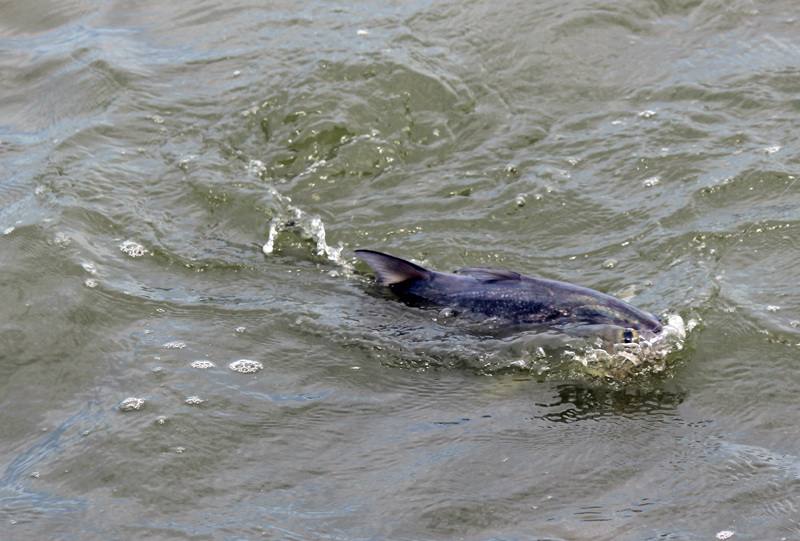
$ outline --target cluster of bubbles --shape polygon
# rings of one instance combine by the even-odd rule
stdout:
[[[239,359],[241,360],[234,361],[229,364],[229,369],[235,372],[242,373],[253,373],[263,369],[263,365],[260,361],[245,359]]]
[[[119,245],[120,250],[124,252],[131,257],[140,257],[148,253],[148,250],[141,244],[131,240],[127,240]]]
[[[206,369],[215,368],[216,366],[212,361],[204,360],[195,360],[189,365],[193,368],[198,369]]]

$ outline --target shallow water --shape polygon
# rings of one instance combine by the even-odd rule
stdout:
[[[800,239],[800,121],[800,43],[793,2],[731,2],[503,3],[476,2],[319,4],[110,2],[8,3],[0,7],[0,287],[0,538],[5,539],[663,539],[800,539],[800,379],[795,368],[800,354],[797,247]],[[686,324],[685,342],[671,350],[660,367],[618,377],[560,335],[494,334],[394,301],[374,288],[367,267],[352,255],[355,248],[379,249],[444,271],[470,266],[494,266],[596,288]]]

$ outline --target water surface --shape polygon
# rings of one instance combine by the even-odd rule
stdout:
[[[549,2],[285,3],[33,2],[0,6],[0,318],[0,536],[4,539],[593,539],[792,539],[800,537],[799,331],[797,246],[800,241],[799,25],[791,2]],[[355,248],[380,249],[445,272],[468,266],[493,266],[592,287],[687,324],[686,341],[655,368],[622,379],[603,371],[558,336],[490,336],[389,299],[372,286],[368,268],[352,255]]]

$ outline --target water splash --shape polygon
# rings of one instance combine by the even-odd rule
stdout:
[[[310,215],[292,203],[290,198],[269,187],[271,194],[284,208],[284,212],[270,221],[267,240],[261,249],[265,255],[271,255],[274,251],[278,235],[283,232],[292,232],[302,239],[313,242],[315,246],[314,255],[321,257],[325,257],[329,260],[346,269],[352,269],[352,265],[342,256],[344,246],[340,243],[338,247],[331,246],[327,243],[325,226],[320,216]]]
[[[614,344],[612,351],[590,346],[580,352],[568,352],[567,355],[584,367],[585,371],[588,375],[623,381],[633,376],[646,373],[656,373],[663,372],[667,367],[667,359],[668,355],[683,348],[686,335],[686,326],[683,319],[678,314],[669,314],[664,317],[666,321],[661,332],[650,341],[641,340],[637,343]]]

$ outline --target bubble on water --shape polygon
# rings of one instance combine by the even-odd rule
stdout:
[[[716,534],[716,538],[721,540],[728,539],[734,535],[735,533],[732,531],[726,530],[722,530],[724,531],[721,531]]]
[[[216,366],[212,361],[204,360],[195,360],[189,365],[193,368],[200,369],[206,369],[215,368]]]
[[[510,368],[515,368],[521,370],[525,370],[529,368],[529,366],[527,362],[523,359],[518,359],[520,360],[513,361],[509,363]]]
[[[86,286],[90,288],[94,288],[98,286],[99,283],[97,279],[91,278],[87,278],[84,282]]]
[[[82,264],[82,268],[87,272],[93,275],[97,274],[97,269],[95,265],[89,262],[85,262],[83,263]]]
[[[260,176],[267,171],[267,166],[260,160],[255,159],[251,159],[246,166],[247,172],[255,176]]]
[[[370,33],[370,31],[365,29],[358,29],[357,31],[357,35],[362,36],[371,34]]]
[[[179,341],[171,341],[162,345],[163,348],[168,349],[182,349],[186,347],[186,343]]]
[[[516,206],[521,207],[525,205],[526,203],[527,195],[525,194],[520,194],[516,196],[515,201]]]
[[[651,118],[657,115],[657,112],[656,112],[652,110],[644,110],[639,113],[638,116],[642,118]]]
[[[127,240],[119,245],[120,250],[124,252],[131,257],[139,257],[144,255],[149,252],[143,245],[131,240]]]
[[[767,311],[772,312],[776,312],[780,310],[781,308],[778,306],[772,305],[768,305],[766,308]]]
[[[185,452],[186,450],[186,448],[181,446],[179,446],[175,448],[175,452],[179,454],[181,454]]]
[[[198,396],[190,396],[185,399],[185,403],[188,405],[197,405],[201,404],[207,400],[202,399]]]
[[[178,167],[184,170],[188,169],[188,164],[193,161],[197,158],[197,156],[192,154],[180,159],[178,163]]]
[[[642,182],[642,186],[645,187],[652,187],[658,185],[660,182],[660,177],[656,176],[645,180]]]
[[[779,152],[782,148],[779,146],[772,146],[764,149],[764,150],[767,154],[771,154]]]
[[[792,320],[790,323],[791,326],[796,328],[799,327],[800,327],[800,321],[796,320]]]
[[[244,333],[246,329],[246,327],[244,326],[240,326],[235,329],[235,331],[238,333]]]
[[[73,240],[66,234],[60,232],[55,235],[54,240],[55,243],[60,246],[63,247],[69,246]]]
[[[257,360],[239,359],[241,360],[233,361],[229,365],[230,370],[241,373],[253,373],[263,369],[263,364]]]
[[[40,478],[40,472],[36,471],[35,472],[31,472],[30,477],[32,478],[36,478],[36,479]]]
[[[137,411],[142,409],[146,405],[146,401],[144,398],[130,397],[124,400],[118,405],[118,409],[123,412]]]
[[[608,259],[602,264],[603,268],[610,269],[614,268],[618,263],[618,261],[614,259]]]
[[[156,416],[155,423],[159,425],[163,425],[166,424],[167,420],[167,417],[162,415],[157,417]]]

